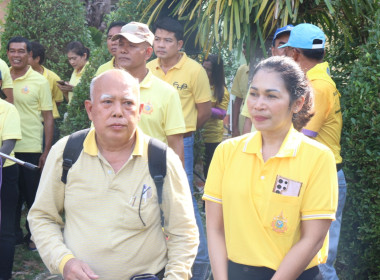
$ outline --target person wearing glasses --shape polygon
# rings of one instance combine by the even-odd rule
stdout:
[[[57,175],[62,173],[62,154],[68,138],[63,138],[53,146],[41,179],[35,202],[28,216],[34,241],[45,264],[52,273],[61,273],[65,279],[130,279],[134,276],[146,273],[154,275],[155,279],[189,279],[191,275],[191,267],[195,258],[199,242],[199,235],[192,206],[192,200],[185,172],[179,158],[171,148],[167,149],[167,170],[163,186],[161,208],[159,204],[155,184],[149,172],[147,150],[150,137],[144,134],[137,126],[143,106],[139,98],[139,82],[124,70],[114,69],[105,72],[93,79],[90,88],[90,100],[84,101],[89,118],[93,122],[94,128],[90,130],[83,143],[83,151],[68,173],[66,186]],[[160,208],[162,209],[164,223],[161,227]],[[62,219],[61,213],[65,213],[65,220]]]

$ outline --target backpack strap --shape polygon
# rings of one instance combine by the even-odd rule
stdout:
[[[161,205],[162,201],[162,195],[164,179],[167,171],[166,160],[167,145],[160,141],[154,138],[150,138],[148,148],[148,158],[149,172],[155,183],[157,191],[159,204]]]
[[[89,129],[84,129],[73,133],[69,137],[64,149],[62,159],[63,157],[62,169],[62,173],[61,180],[65,185],[67,182],[67,175],[69,170],[74,164],[77,160],[80,154],[83,149],[83,143],[90,129],[88,128]]]

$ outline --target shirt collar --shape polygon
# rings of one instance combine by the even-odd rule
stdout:
[[[308,71],[307,71],[306,75],[309,81],[318,80],[324,80],[330,83],[335,87],[335,83],[331,78],[330,69],[327,61],[316,65]]]
[[[148,72],[147,74],[144,78],[140,83],[140,88],[150,88],[152,84],[153,80],[152,82],[153,75],[152,73],[148,68]]]
[[[294,129],[293,125],[292,125],[285,138],[278,152],[275,157],[295,157],[299,148],[301,142],[302,136],[299,132]],[[261,154],[262,150],[262,141],[261,132],[258,131],[253,133],[245,140],[245,144],[243,148],[243,152],[247,153],[256,154]]]
[[[99,152],[99,150],[97,146],[95,135],[95,128],[92,128],[89,132],[85,139],[83,145],[83,151],[91,156],[97,156]],[[136,139],[134,148],[132,154],[132,156],[142,156],[143,154],[143,147],[144,149],[143,140],[143,135],[139,128],[137,128],[136,131]]]
[[[14,80],[20,80],[24,79],[33,71],[34,71],[30,65],[27,66],[29,67],[27,71],[24,75],[17,78]],[[10,67],[10,71],[12,71],[12,67]]]
[[[171,68],[171,69],[175,68],[179,69],[183,66],[187,59],[187,56],[185,52],[178,52],[183,55],[182,56],[180,60],[172,67]],[[161,62],[160,63],[160,58],[158,58],[157,63],[158,61],[156,68],[156,69],[160,68]]]

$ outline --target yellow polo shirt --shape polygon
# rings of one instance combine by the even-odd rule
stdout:
[[[75,86],[79,83],[82,76],[85,71],[86,68],[89,63],[88,61],[81,70],[79,73],[77,70],[73,70],[69,83],[70,84],[74,86]],[[73,92],[69,92],[68,94],[69,102],[68,101],[69,105],[71,101],[73,96]]]
[[[210,118],[205,124],[202,129],[202,136],[205,143],[218,143],[222,142],[223,138],[223,130],[224,132],[223,120],[218,119],[214,118]],[[230,97],[229,93],[226,87],[224,89],[224,95],[221,103],[218,103],[216,98],[214,95],[214,89],[215,88],[211,87],[212,95],[211,101],[212,103],[212,107],[215,108],[219,108],[227,111],[228,106]]]
[[[333,151],[335,158],[337,164],[342,162],[342,158],[340,154],[341,147],[340,142],[342,126],[342,115],[340,103],[340,94],[330,76],[330,71],[328,63],[324,62],[316,65],[306,73],[307,77],[311,83],[314,94],[314,104],[315,114],[310,121],[302,131],[306,135],[311,137],[327,146]]]
[[[178,91],[182,105],[182,109],[186,127],[186,132],[195,131],[197,123],[197,113],[196,104],[211,101],[211,95],[208,77],[203,67],[193,59],[187,57],[186,53],[181,52],[182,56],[179,62],[175,65],[165,74],[160,66],[160,59],[158,58],[148,63],[147,66],[152,72],[156,76],[172,85]]]
[[[248,84],[249,70],[249,66],[245,64],[239,67],[234,78],[231,90],[231,94],[235,95],[235,96],[243,99],[243,101],[244,101],[248,91]]]
[[[29,68],[25,75],[14,80],[13,85],[14,104],[19,112],[21,122],[22,140],[16,142],[15,152],[32,153],[42,153],[43,127],[40,117],[41,116],[40,111],[51,111],[53,107],[52,104],[52,95],[51,95],[49,83],[45,77],[32,69],[32,67],[28,66]]]
[[[52,148],[48,156],[41,178],[35,201],[28,215],[28,219],[32,234],[40,255],[49,270],[53,273],[61,273],[67,261],[75,256],[86,263],[101,279],[130,279],[132,275],[144,273],[157,273],[165,267],[165,279],[189,279],[190,270],[196,255],[199,239],[199,235],[195,220],[190,191],[186,175],[178,156],[169,148],[167,152],[167,174],[164,180],[162,196],[162,208],[165,219],[164,232],[161,226],[160,212],[155,184],[149,172],[147,152],[149,138],[137,128],[135,145],[130,157],[117,173],[99,151],[95,139],[95,130],[90,131],[83,144],[84,149],[68,173],[66,186],[61,182],[62,166],[62,156],[68,137],[62,138]],[[141,194],[145,185],[147,190],[144,195]],[[65,212],[65,221],[60,215]]]
[[[98,69],[95,75],[96,76],[97,76],[104,72],[108,70],[114,69],[115,68],[114,65],[115,57],[111,57],[113,58],[109,61],[101,65]]]
[[[13,139],[20,140],[21,138],[20,119],[18,111],[14,105],[4,100],[0,99],[0,148],[2,145],[3,141]],[[12,166],[10,165],[16,164],[12,161],[3,159],[1,160],[4,161],[3,167]],[[14,152],[12,151],[10,155],[14,157]]]
[[[1,59],[0,60],[0,69],[2,77],[2,83],[1,88],[5,89],[12,88],[13,88],[13,82],[10,73],[8,65]]]
[[[252,266],[262,266],[277,270],[288,251],[299,241],[301,221],[316,219],[335,219],[338,197],[338,186],[335,162],[332,152],[324,145],[297,132],[292,126],[277,154],[264,163],[262,156],[262,139],[260,131],[248,134],[222,142],[216,150],[210,166],[203,199],[222,204],[224,221],[226,245],[228,257],[231,261]],[[309,268],[325,262],[327,258],[328,244],[327,236],[323,247],[309,264]],[[288,192],[277,193],[276,191],[283,191],[286,186]]]
[[[50,70],[42,66],[44,71],[42,75],[48,80],[50,86],[50,90],[52,95],[52,101],[53,109],[52,111],[54,119],[56,119],[60,117],[57,106],[56,102],[62,102],[63,100],[63,94],[61,90],[60,90],[58,86],[57,81],[61,80],[59,76],[57,74]]]
[[[140,84],[140,102],[145,104],[141,113],[141,118],[138,125],[145,134],[158,139],[167,144],[167,136],[170,135],[186,133],[185,126],[180,99],[176,90],[172,86],[153,75],[149,69],[149,72]]]

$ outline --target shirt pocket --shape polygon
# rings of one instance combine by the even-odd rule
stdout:
[[[265,228],[275,236],[289,236],[294,234],[299,226],[300,222],[300,197],[285,196],[280,194],[275,193],[271,193],[270,198],[263,216],[263,223]]]

